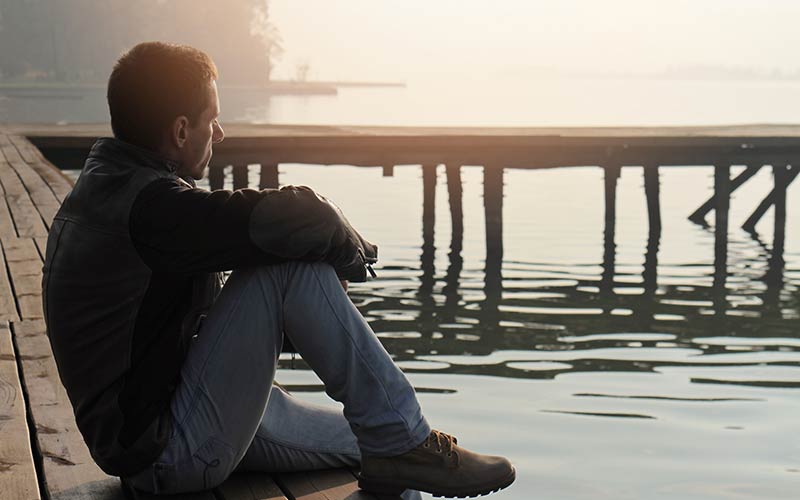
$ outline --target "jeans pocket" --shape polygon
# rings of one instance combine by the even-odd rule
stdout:
[[[153,482],[152,493],[157,495],[174,492],[176,481],[175,466],[169,463],[155,462],[152,466],[152,472]]]
[[[233,448],[222,441],[211,437],[194,453],[193,457],[199,462],[198,466],[203,468],[203,489],[209,489],[213,488],[225,481],[234,468],[234,452]]]

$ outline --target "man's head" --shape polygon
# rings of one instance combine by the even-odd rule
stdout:
[[[179,163],[179,174],[200,179],[211,157],[212,144],[220,142],[224,134],[217,120],[220,111],[216,85],[217,69],[208,55],[193,47],[155,42],[147,42],[134,46],[118,60],[109,79],[107,94],[114,136],[119,139],[159,153]]]

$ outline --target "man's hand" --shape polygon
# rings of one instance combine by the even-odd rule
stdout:
[[[348,290],[349,283],[348,280],[340,280],[340,282],[345,292],[349,291]]]

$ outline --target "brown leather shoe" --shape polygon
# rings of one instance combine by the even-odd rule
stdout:
[[[515,470],[506,458],[478,454],[457,446],[456,438],[434,429],[422,444],[404,454],[390,457],[362,456],[361,470],[359,480],[359,487],[370,492],[386,495],[400,495],[405,489],[410,489],[428,492],[435,496],[452,497],[463,497],[483,495],[505,488],[515,480]]]

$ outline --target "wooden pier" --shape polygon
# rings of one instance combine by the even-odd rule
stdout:
[[[483,165],[486,230],[486,302],[481,314],[488,330],[497,324],[491,313],[502,296],[502,249],[503,171],[508,168],[547,168],[594,165],[605,170],[605,248],[600,289],[611,292],[614,286],[616,187],[621,166],[642,166],[650,227],[643,279],[645,292],[653,295],[657,286],[657,257],[661,227],[659,192],[659,168],[713,164],[715,169],[714,196],[689,215],[692,220],[705,225],[705,216],[714,209],[715,253],[715,286],[719,293],[715,310],[724,312],[730,194],[763,166],[773,167],[775,187],[744,225],[750,230],[769,207],[775,206],[775,237],[771,250],[770,269],[781,274],[786,212],[786,190],[800,169],[791,163],[800,153],[800,127],[776,126],[652,128],[510,129],[476,129],[229,125],[225,141],[215,147],[209,178],[212,187],[222,187],[222,167],[232,166],[234,188],[247,186],[248,165],[260,165],[259,188],[278,187],[280,163],[343,164],[380,167],[389,176],[396,165],[421,165],[424,198],[421,295],[434,285],[433,249],[436,167],[445,165],[453,230],[445,291],[452,310],[458,302],[457,287],[462,265],[463,217],[460,166]],[[0,493],[8,499],[143,499],[95,466],[75,426],[71,406],[60,383],[46,335],[41,302],[41,270],[49,224],[72,183],[53,166],[79,168],[96,137],[111,135],[106,125],[6,125],[0,126],[0,245]],[[237,474],[213,492],[180,496],[184,499],[347,499],[373,498],[357,490],[353,470],[334,470],[311,474]],[[736,179],[729,179],[732,164],[748,166]]]
[[[115,478],[105,474],[94,464],[76,426],[71,405],[61,384],[46,334],[42,308],[41,279],[47,232],[50,224],[64,197],[73,184],[24,137],[10,132],[0,124],[0,189],[3,199],[0,203],[0,372],[0,498],[7,500],[141,500],[148,498],[173,498],[177,500],[275,500],[297,499],[318,500],[375,500],[374,496],[358,491],[354,471],[339,469],[312,473],[274,474],[237,473],[219,487],[205,493],[159,497],[138,494]]]

